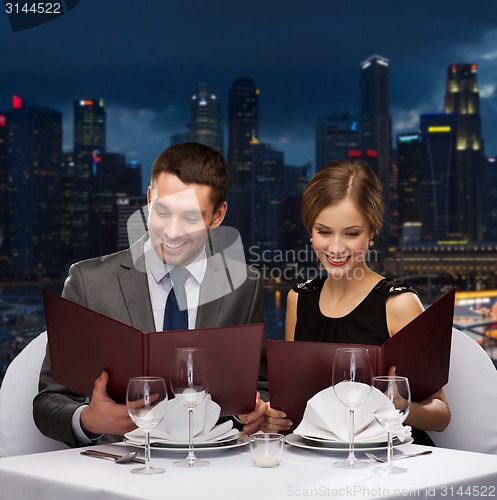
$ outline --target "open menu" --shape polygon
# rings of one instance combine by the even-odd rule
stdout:
[[[48,291],[43,291],[48,341],[53,380],[79,394],[91,396],[95,379],[106,369],[109,375],[107,391],[116,402],[125,403],[127,385],[129,377],[147,375],[164,377],[169,391],[169,372],[175,348],[180,347],[204,347],[208,353],[210,373],[210,393],[213,400],[221,406],[221,415],[232,415],[248,413],[253,410],[257,388],[264,328],[264,323],[257,324],[159,332],[143,332],[131,326],[91,310]]]
[[[384,342],[381,346],[319,342],[267,340],[267,350],[270,398],[272,406],[285,412],[296,426],[301,421],[308,400],[318,392],[332,385],[332,371],[334,356],[337,349],[345,347],[368,347],[374,375],[386,375],[391,366],[396,366],[396,375],[409,377],[412,401],[419,402],[431,396],[448,382],[455,296],[455,289],[448,292],[393,336]]]

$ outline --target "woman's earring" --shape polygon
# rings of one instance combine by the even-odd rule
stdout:
[[[374,241],[372,238],[369,243],[369,246],[370,248],[374,246]]]

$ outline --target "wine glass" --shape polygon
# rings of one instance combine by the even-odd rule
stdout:
[[[174,359],[171,367],[170,382],[172,391],[175,395],[176,399],[180,402],[188,409],[189,451],[187,457],[183,460],[174,462],[173,465],[185,467],[191,467],[208,466],[210,462],[198,459],[194,454],[193,435],[193,414],[194,408],[207,396],[209,389],[209,374],[208,359],[206,350],[202,348],[177,348],[175,352]]]
[[[373,377],[368,348],[341,348],[337,349],[333,365],[333,369],[332,380],[334,391],[339,401],[349,409],[349,453],[345,460],[334,463],[335,467],[354,468],[370,467],[367,462],[357,460],[354,453],[354,412],[368,397],[371,391],[371,386]]]
[[[167,391],[164,379],[160,377],[131,377],[128,382],[126,400],[126,404],[129,416],[136,425],[144,431],[145,437],[145,465],[142,467],[131,469],[132,473],[149,475],[158,474],[165,472],[163,468],[150,467],[150,431],[158,425],[164,417],[166,411],[167,399]]]
[[[392,474],[406,472],[407,468],[393,466],[393,431],[400,428],[409,413],[410,407],[410,390],[408,378],[400,376],[378,376],[373,378],[373,386],[383,393],[390,401],[389,409],[381,408],[374,412],[374,416],[376,420],[388,433],[387,461],[384,465],[374,469],[376,472],[388,474]]]

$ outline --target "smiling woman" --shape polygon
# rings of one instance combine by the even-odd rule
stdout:
[[[296,284],[288,294],[286,313],[286,340],[293,341],[332,342],[352,344],[381,345],[422,312],[423,307],[415,291],[409,286],[394,279],[383,277],[371,269],[367,263],[366,255],[381,227],[384,212],[382,187],[377,176],[367,164],[360,160],[336,160],[324,167],[311,179],[303,195],[302,208],[302,218],[305,226],[310,233],[314,251],[327,272],[327,277],[319,278]],[[442,389],[427,400],[413,405],[407,423],[424,430],[443,430],[448,424],[451,415]],[[283,413],[271,407],[266,414],[265,431],[287,430],[292,426]],[[418,442],[430,443],[428,436],[424,433],[417,435]],[[391,367],[389,375],[395,375],[395,367]]]

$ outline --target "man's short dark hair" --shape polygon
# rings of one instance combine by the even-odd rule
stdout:
[[[153,164],[151,179],[151,187],[154,188],[158,178],[162,172],[166,172],[174,174],[185,184],[202,184],[212,187],[212,201],[216,210],[226,199],[230,176],[227,164],[223,156],[215,150],[205,145],[194,142],[188,142],[173,145],[168,148],[158,155]]]

